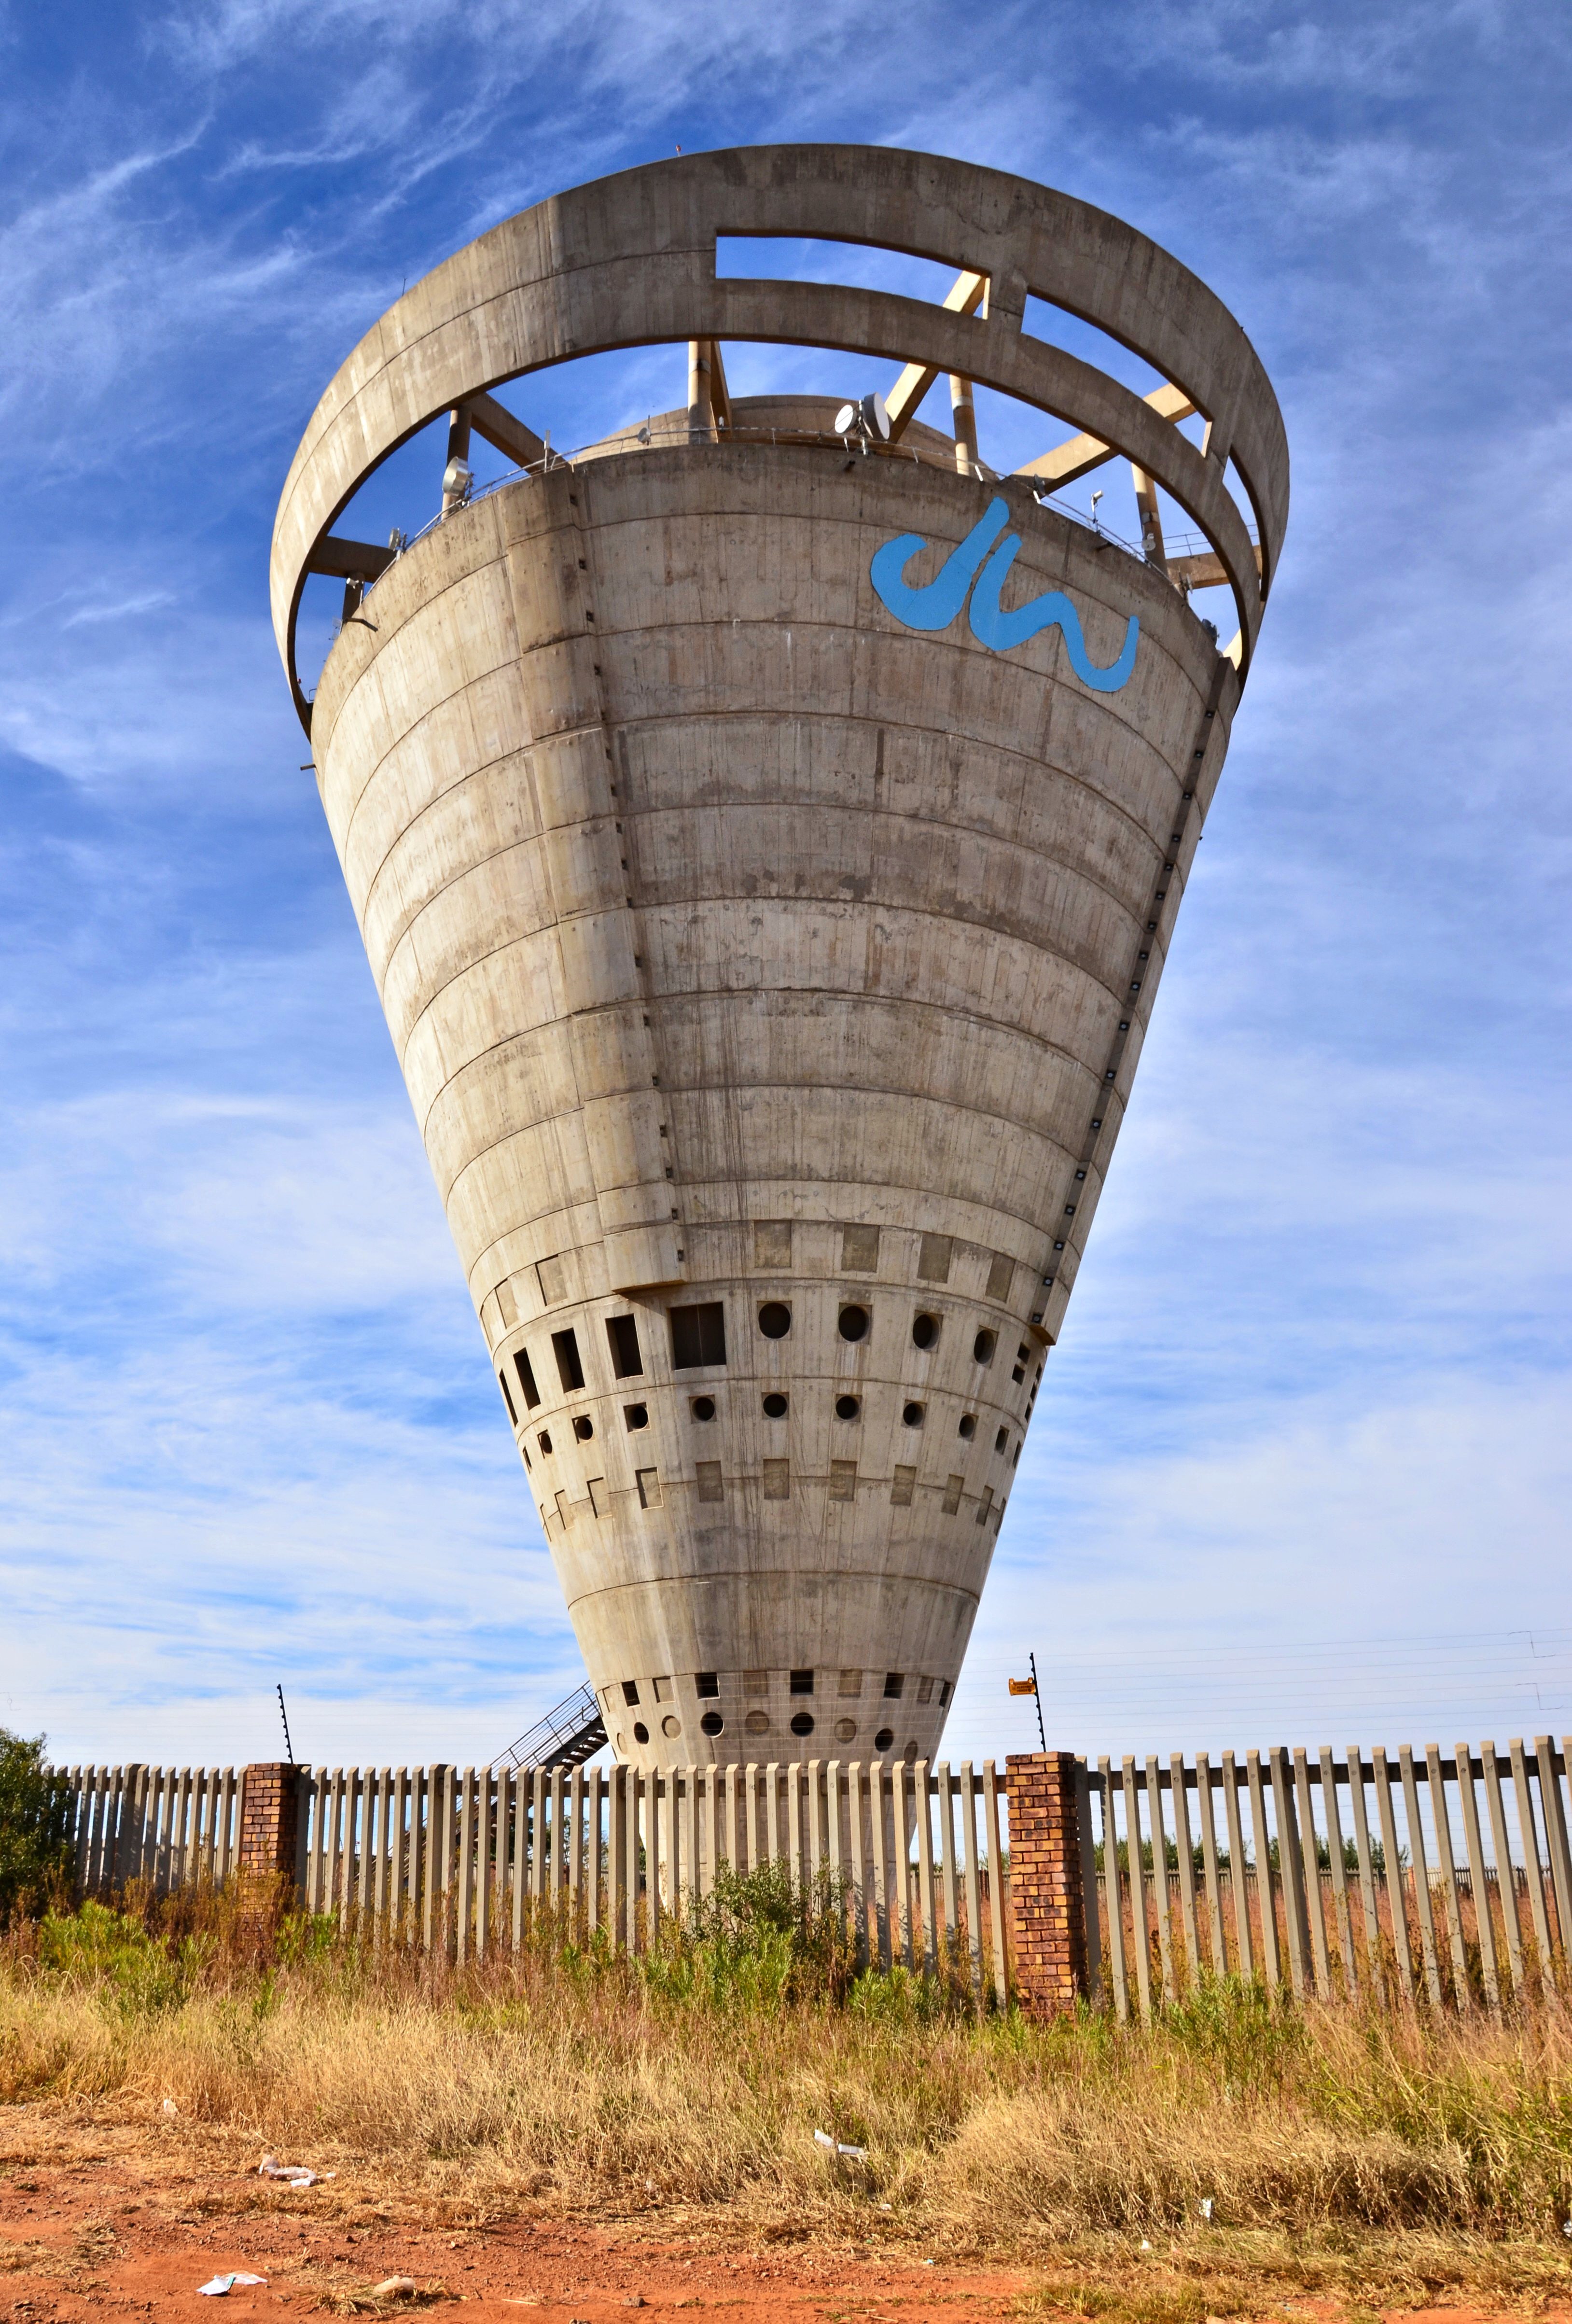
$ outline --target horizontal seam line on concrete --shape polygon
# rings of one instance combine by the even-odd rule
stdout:
[[[952,1099],[930,1099],[906,1087],[875,1088],[864,1082],[853,1094],[861,1100],[872,1095],[893,1097],[913,1105],[933,1105],[971,1120],[997,1122],[1071,1160],[1073,1157],[1048,1134],[1026,1129],[1013,1118],[980,1105],[961,1103]],[[579,1118],[583,1111],[583,1101],[577,1107],[510,1131],[474,1149],[446,1185],[437,1184],[445,1211],[454,1193],[470,1171],[513,1140],[555,1124]],[[847,1095],[843,1084],[771,1083],[749,1084],[749,1091],[770,1090],[797,1093],[805,1090],[834,1090],[838,1095]],[[699,1093],[731,1096],[735,1093],[719,1086],[711,1091],[706,1084],[699,1091],[681,1085],[662,1084],[662,1095],[666,1100]],[[664,1176],[660,1181],[636,1179],[626,1182],[629,1186],[666,1186]],[[811,1178],[814,1173],[804,1170],[797,1175]],[[597,1187],[594,1199],[599,1200],[600,1191]],[[1095,1074],[1088,1068],[1089,1076],[1095,1079]]]
[[[1099,1070],[1046,1036],[955,1003],[886,993],[860,993],[835,987],[792,985],[740,988],[682,995],[661,994],[644,1001],[639,996],[519,1028],[472,1055],[450,1073],[433,1093],[419,1123],[423,1140],[438,1104],[464,1077],[514,1044],[551,1038],[565,1028],[630,1009],[644,1010],[676,1002],[696,1007],[708,1000],[770,1001],[776,1022],[787,1016],[783,1001],[828,1000],[849,1009],[922,1011],[964,1033],[980,1021],[986,1034],[1017,1042],[1043,1064],[1054,1059],[1096,1080]],[[744,1094],[736,1085],[662,1082],[663,1095]],[[747,1089],[841,1087],[838,1084],[774,1080],[749,1083]],[[888,1095],[901,1093],[870,1084],[876,1093]],[[542,1121],[564,1120],[562,1113],[541,1117]],[[632,1096],[632,1087],[606,1095]],[[1162,964],[1145,981],[1156,982]],[[583,1099],[572,1111],[583,1111]]]

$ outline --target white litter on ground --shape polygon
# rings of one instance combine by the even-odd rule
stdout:
[[[336,2172],[317,2172],[305,2166],[281,2165],[271,2153],[264,2153],[258,2166],[258,2174],[298,2187],[307,2187],[336,2177]]]
[[[261,2275],[242,2271],[216,2275],[198,2288],[199,2294],[209,2296],[225,2296],[237,2284],[246,2286],[264,2285],[268,2280]]]

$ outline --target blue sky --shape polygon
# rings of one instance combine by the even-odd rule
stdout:
[[[276,1750],[272,1685],[284,1681],[302,1757],[373,1760],[488,1757],[578,1676],[577,1659],[345,897],[267,622],[266,551],[278,491],[306,416],[341,358],[405,284],[499,217],[565,185],[685,148],[804,137],[914,144],[1032,174],[1126,216],[1197,269],[1241,318],[1279,388],[1295,464],[1288,550],[1086,1266],[1044,1388],[950,1733],[957,1754],[1024,1748],[1032,1729],[1002,1680],[1035,1643],[1052,1739],[1091,1750],[1514,1734],[1572,1721],[1568,1277],[1567,610],[1572,581],[1572,369],[1567,361],[1572,18],[1551,5],[1164,5],[597,6],[564,17],[471,0],[250,0],[170,8],[0,4],[0,1554],[5,1563],[0,1720],[49,1734],[60,1757],[244,1760]],[[562,445],[683,394],[678,351],[556,374],[514,400]],[[843,363],[740,352],[732,383],[846,384]],[[419,450],[378,487],[410,530],[432,512]],[[1032,449],[985,407],[984,456]]]

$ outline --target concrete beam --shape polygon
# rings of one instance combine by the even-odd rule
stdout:
[[[308,573],[367,583],[376,580],[394,560],[394,549],[329,534],[320,538],[313,549],[306,568]]]

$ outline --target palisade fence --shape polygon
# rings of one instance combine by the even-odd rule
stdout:
[[[1499,2012],[1520,1997],[1572,1992],[1572,1880],[1567,1775],[1572,1738],[1507,1747],[1289,1750],[1089,1761],[1064,1755],[1076,1810],[1061,1844],[1062,1883],[1034,1901],[1066,1908],[1086,1990],[1124,2019],[1148,2018],[1215,1974],[1236,1974],[1307,1998]],[[781,1866],[841,1912],[858,1962],[950,1974],[983,2002],[1012,1991],[1012,1911],[1029,1903],[1009,1870],[1009,1791],[1025,1766],[814,1762],[646,1774],[630,1767],[299,1769],[293,1882],[304,1904],[380,1943],[443,1950],[457,1961],[506,1954],[546,1915],[563,1936],[643,1953],[714,1888],[717,1867]],[[82,1895],[226,1881],[240,1869],[243,1771],[133,1766],[63,1769]]]
[[[1295,1749],[1195,1758],[1099,1760],[1088,1781],[1100,1805],[1099,1926],[1108,1995],[1118,2015],[1148,2017],[1213,1973],[1234,1972],[1310,1998],[1358,1997],[1406,2006],[1422,1995],[1435,2008],[1501,2007],[1518,1996],[1567,1989],[1572,1964],[1572,1859],[1569,1855],[1566,1751],[1547,1737],[1499,1753],[1493,1743],[1397,1753]]]
[[[686,1921],[694,1901],[710,1895],[722,1863],[741,1874],[776,1864],[842,1913],[857,1961],[964,1977],[978,1998],[1007,1989],[1007,1892],[991,1869],[1007,1862],[1005,1783],[993,1764],[807,1763],[646,1773],[630,1767],[300,1769],[294,1880],[308,1912],[334,1913],[375,1941],[441,1948],[461,1961],[518,1948],[544,1910],[564,1934],[640,1953],[658,1944],[662,1920]],[[164,1894],[189,1881],[224,1882],[239,1867],[241,1783],[234,1769],[71,1768],[78,1886],[92,1895],[138,1880]]]

